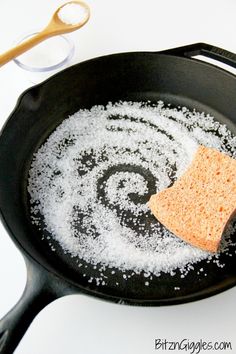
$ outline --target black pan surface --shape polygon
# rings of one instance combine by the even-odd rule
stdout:
[[[155,102],[161,99],[175,107],[179,105],[212,114],[218,121],[225,123],[236,136],[236,80],[233,75],[212,65],[195,60],[170,54],[140,52],[138,53],[126,53],[107,56],[91,60],[69,68],[43,83],[28,90],[21,96],[14,111],[4,127],[0,140],[0,206],[2,218],[12,238],[22,250],[45,268],[87,293],[113,301],[139,305],[158,305],[182,303],[206,297],[220,292],[236,284],[236,257],[229,257],[222,255],[221,259],[225,264],[225,268],[220,268],[214,263],[199,262],[183,279],[178,271],[174,277],[163,273],[158,278],[154,276],[148,287],[144,285],[146,280],[143,274],[135,275],[128,279],[123,279],[123,273],[115,269],[115,274],[111,274],[112,269],[105,270],[104,275],[108,278],[106,286],[98,286],[93,283],[88,283],[88,278],[100,276],[91,265],[65,254],[58,244],[54,243],[57,252],[52,252],[48,242],[41,240],[42,236],[36,227],[31,224],[29,212],[29,197],[27,191],[28,173],[33,154],[62,120],[82,108],[90,108],[95,105],[122,100]],[[207,276],[199,271],[203,267]],[[78,268],[78,261],[83,264]],[[175,287],[181,288],[177,293]]]

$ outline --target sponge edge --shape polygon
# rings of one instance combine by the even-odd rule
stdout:
[[[171,187],[151,196],[148,204],[155,217],[169,230],[177,236],[189,243],[204,250],[212,252],[217,252],[222,236],[224,230],[228,222],[235,213],[236,205],[236,160],[212,148],[208,148],[203,146],[199,146],[192,162],[184,174]]]

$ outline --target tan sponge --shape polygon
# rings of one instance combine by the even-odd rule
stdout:
[[[208,148],[203,146],[199,146],[192,162],[186,171],[171,187],[151,196],[149,203],[149,207],[156,218],[169,230],[177,236],[189,243],[205,250],[212,252],[217,252],[225,226],[236,210],[236,160],[212,148]]]

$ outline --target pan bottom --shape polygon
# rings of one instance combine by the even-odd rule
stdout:
[[[56,141],[53,136],[55,160],[49,163],[51,176],[45,167],[45,155],[52,155],[50,144],[41,146],[40,152],[34,161],[30,173],[31,179],[29,192],[34,201],[33,218],[39,235],[38,226],[44,229],[44,246],[64,267],[65,263],[86,288],[119,296],[126,294],[127,298],[154,299],[176,299],[211,290],[218,284],[224,282],[226,278],[232,278],[233,284],[236,280],[229,276],[235,262],[233,258],[224,253],[214,258],[194,250],[195,262],[187,262],[185,266],[154,269],[152,265],[159,262],[153,253],[158,244],[164,250],[173,261],[173,254],[168,253],[168,243],[163,247],[166,230],[152,216],[145,205],[151,195],[161,189],[170,185],[186,167],[198,143],[216,147],[234,156],[233,145],[226,144],[222,126],[218,124],[213,134],[209,124],[211,118],[197,112],[204,112],[214,116],[216,120],[224,124],[234,133],[236,127],[218,112],[189,99],[183,97],[150,93],[145,97],[139,94],[129,94],[129,101],[148,101],[148,103],[120,103],[81,112],[71,119],[71,130],[64,126],[65,130],[60,132],[60,125],[57,132],[63,138]],[[59,188],[60,182],[51,192],[49,199],[54,201],[67,195],[69,203],[68,215],[72,216],[70,227],[74,231],[73,242],[68,243],[52,231],[59,226],[65,228],[60,222],[65,211],[65,202],[63,206],[63,212],[54,205],[46,203],[50,210],[58,213],[53,225],[48,226],[45,216],[36,214],[43,205],[40,195],[45,176],[50,176],[42,190],[46,191],[52,181],[52,177],[59,182],[68,174],[76,175],[72,193]],[[130,266],[130,258],[125,260],[121,256],[132,243],[134,253],[139,251],[153,252],[149,260],[151,267]],[[111,223],[117,224],[117,218],[126,234],[128,228],[128,244],[126,238],[120,249],[114,243],[114,237],[117,233]],[[164,114],[166,122],[162,121],[161,125],[155,122],[154,111]],[[108,262],[110,256],[104,246],[108,242],[113,243],[113,258]],[[181,114],[183,119],[177,142],[173,137],[177,128]],[[171,104],[156,106],[156,97]],[[179,154],[177,159],[172,157],[183,150],[183,136],[185,140],[185,153]],[[70,163],[66,151],[74,149]],[[158,166],[165,161],[165,170],[160,169],[157,176]],[[203,133],[198,134],[204,122],[208,122]],[[179,106],[198,111],[193,113],[186,110],[181,111]],[[187,129],[192,138],[188,139],[183,132]],[[100,241],[103,234],[110,235],[108,239]],[[97,118],[106,115],[102,122]],[[172,154],[167,151],[170,143]],[[171,132],[166,128],[172,124]],[[177,247],[184,247],[180,241]],[[155,228],[158,224],[158,236]],[[95,247],[100,242],[101,248]],[[234,139],[232,135],[226,139]],[[75,131],[79,132],[75,138]],[[151,112],[152,119],[148,118]],[[148,257],[144,263],[148,263]]]

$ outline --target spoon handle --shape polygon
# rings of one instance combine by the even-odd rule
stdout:
[[[15,47],[2,54],[0,54],[0,67],[4,65],[11,60],[22,54],[33,47],[41,42],[47,38],[50,37],[47,31],[42,31],[37,34],[21,43]]]

